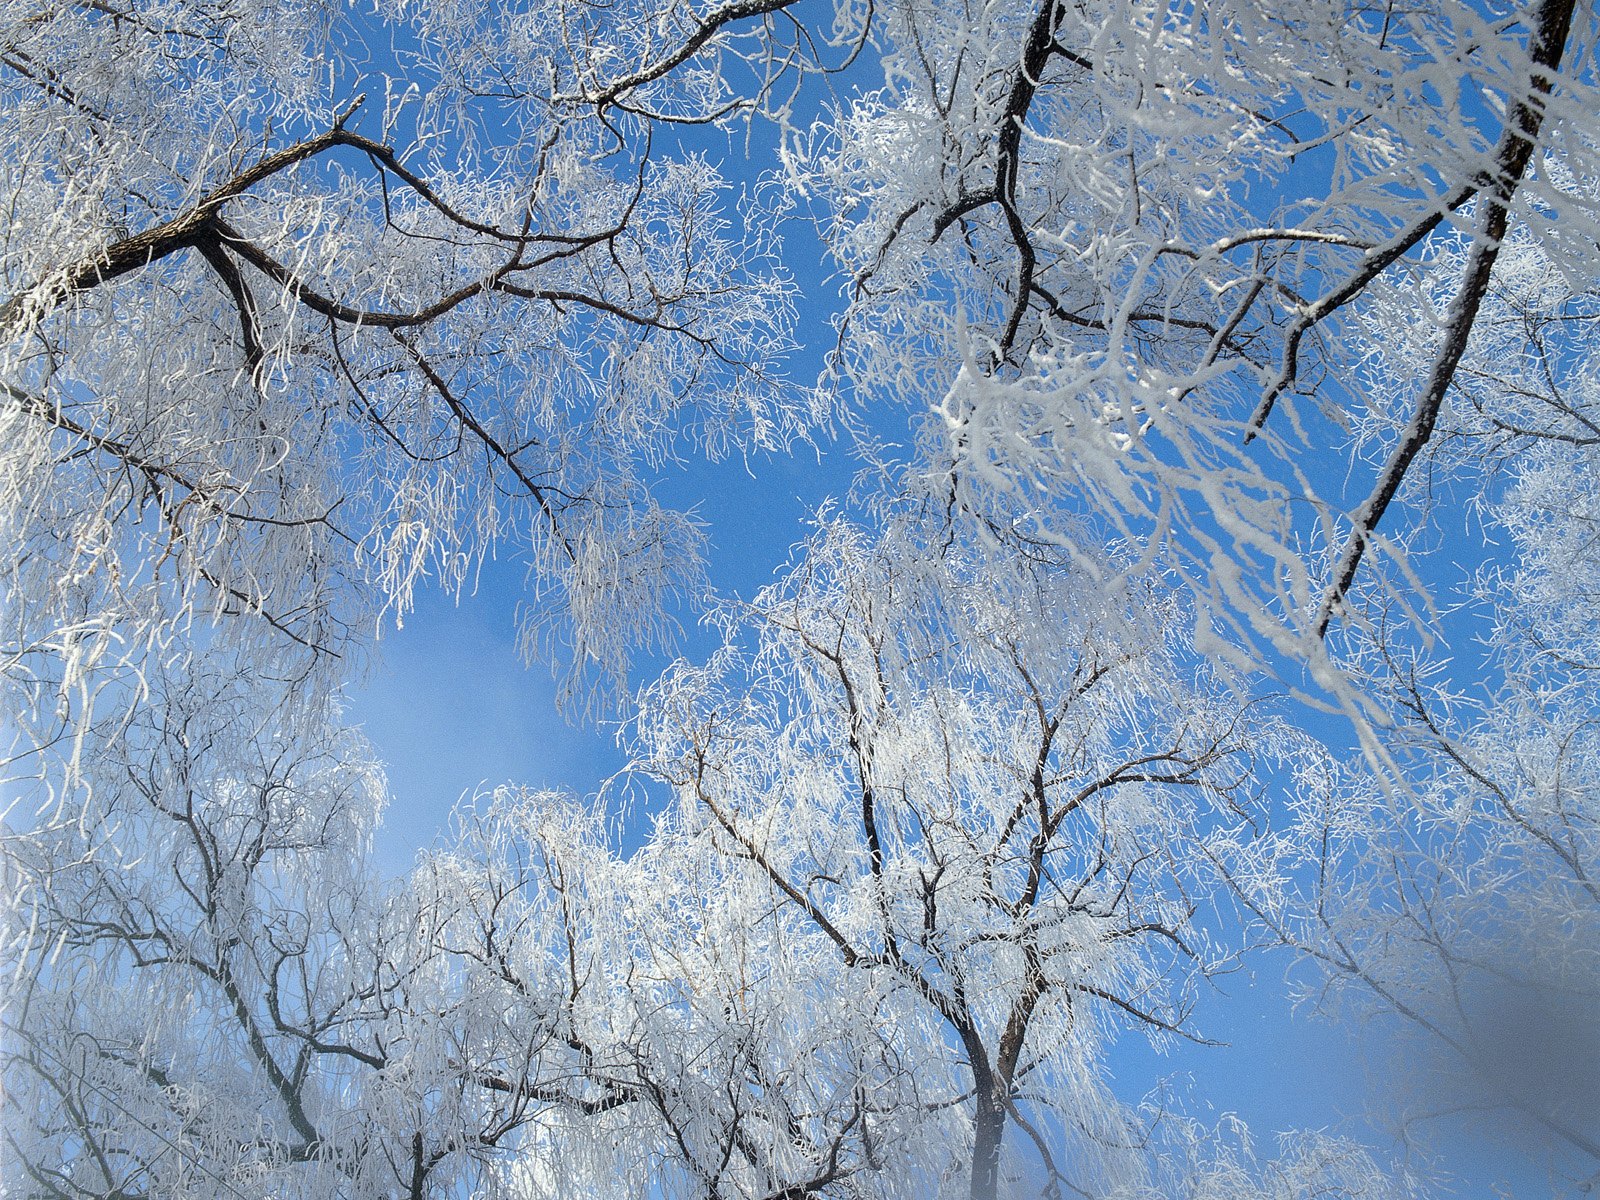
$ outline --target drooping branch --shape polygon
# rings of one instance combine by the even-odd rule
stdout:
[[[190,247],[209,233],[223,206],[262,182],[345,142],[348,136],[343,127],[364,100],[364,95],[350,104],[327,131],[269,155],[210,192],[188,210],[149,229],[108,244],[98,252],[58,270],[0,303],[0,341],[8,341],[18,336],[72,294],[95,288]]]

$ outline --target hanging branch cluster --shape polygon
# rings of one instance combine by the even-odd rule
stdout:
[[[329,687],[386,608],[403,614],[419,581],[467,587],[481,558],[505,543],[529,560],[536,634],[563,644],[580,694],[619,683],[633,649],[664,636],[673,595],[699,587],[700,536],[693,522],[654,503],[647,470],[686,436],[711,453],[782,445],[822,417],[777,379],[771,362],[784,347],[791,301],[755,228],[739,229],[724,210],[725,182],[700,157],[658,150],[652,122],[618,108],[686,59],[719,61],[722,28],[751,13],[714,14],[654,72],[622,78],[594,97],[564,95],[565,81],[598,77],[548,44],[504,64],[506,95],[489,97],[457,56],[462,28],[420,20],[391,29],[393,62],[372,66],[359,29],[310,5],[253,10],[226,2],[167,12],[75,5],[16,14],[6,28],[7,160],[14,186],[0,299],[7,515],[22,551],[6,568],[14,620],[3,640],[10,671],[37,712],[55,712],[47,693],[74,694],[73,715],[36,733],[41,744],[92,720],[87,698],[155,645],[233,612],[220,635],[286,657],[282,670]],[[345,81],[383,91],[383,101],[330,99]]]
[[[868,391],[903,394],[906,379],[945,397],[926,438],[948,512],[967,511],[1001,536],[1130,540],[1143,562],[1164,559],[1198,595],[1203,626],[1258,663],[1275,655],[1310,661],[1326,686],[1341,691],[1321,644],[1340,612],[1359,617],[1358,584],[1427,615],[1404,561],[1409,529],[1392,514],[1409,494],[1456,388],[1504,240],[1519,227],[1549,247],[1575,281],[1598,270],[1592,15],[1563,0],[1497,14],[1463,3],[1412,13],[1238,3],[1184,10],[1052,1],[1032,7],[902,4],[879,9],[891,86],[854,106],[797,161],[836,215],[830,242],[855,279],[840,344],[839,368]],[[1407,386],[1403,415],[1368,376],[1365,327],[1407,327],[1439,307],[1426,369]],[[1325,466],[1351,430],[1393,420],[1372,472],[1346,450],[1353,478]]]

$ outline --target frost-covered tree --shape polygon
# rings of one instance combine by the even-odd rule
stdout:
[[[897,1198],[1030,1194],[1201,1195],[1225,1184],[1241,1195],[1382,1194],[1387,1180],[1352,1147],[1312,1138],[1272,1164],[1167,1110],[1152,1118],[1123,1104],[1104,1076],[1105,1050],[1118,1027],[1186,1037],[1195,986],[1239,951],[1212,922],[1218,862],[1239,856],[1262,816],[1251,771],[1256,755],[1292,755],[1297,740],[1233,696],[1185,648],[1171,603],[1149,589],[1112,596],[1068,565],[919,541],[905,525],[877,537],[830,519],[783,582],[728,615],[728,645],[701,668],[680,663],[643,694],[633,729],[636,780],[672,791],[643,847],[624,856],[602,802],[507,788],[462,812],[455,834],[402,881],[380,885],[364,853],[383,793],[369,750],[327,706],[222,654],[171,663],[132,722],[96,740],[85,760],[85,819],[10,834],[12,992],[8,997],[4,1174],[26,1193],[55,1197],[306,1196]]]
[[[1114,1186],[1132,1126],[1099,1077],[1103,1040],[1118,1023],[1163,1036],[1186,1034],[1192,985],[1228,951],[1209,944],[1202,909],[1216,881],[1200,848],[1250,830],[1256,754],[1289,755],[1293,742],[1187,655],[1171,603],[1147,588],[1107,595],[1089,573],[1069,564],[925,542],[901,524],[876,537],[834,520],[823,525],[785,581],[762,593],[734,622],[735,638],[705,667],[677,667],[645,695],[637,725],[644,766],[673,786],[679,802],[657,830],[695,843],[698,859],[734,861],[763,894],[751,918],[783,923],[845,991],[875,997],[881,1017],[912,1041],[914,1100],[860,1115],[861,1131],[889,1145],[906,1125],[937,1117],[944,1148],[932,1175],[980,1199],[1006,1193],[1032,1172],[1045,1192]]]
[[[358,12],[322,0],[14,3],[0,9],[0,538],[0,664],[13,773],[37,778],[39,808],[3,833],[7,1180],[46,1196],[375,1195],[995,1196],[1010,1188],[1204,1196],[1377,1190],[1364,1157],[1311,1139],[1270,1167],[1201,1126],[1130,1116],[1099,1074],[1114,1025],[1182,1035],[1194,984],[1231,949],[1208,940],[1207,899],[1226,884],[1341,988],[1402,1014],[1479,1071],[1482,1016],[1459,979],[1505,973],[1495,947],[1519,929],[1542,979],[1594,996],[1594,280],[1600,270],[1593,6],[1434,0],[1412,8],[1243,0],[1176,6],[1121,0],[680,3],[384,4]],[[507,790],[392,889],[371,880],[362,851],[382,799],[375,766],[336,710],[380,620],[402,615],[423,581],[465,587],[485,554],[510,545],[532,564],[531,629],[615,684],[699,570],[697,526],[651,498],[651,467],[681,451],[777,446],[829,417],[774,380],[794,306],[772,232],[810,205],[847,280],[831,383],[854,403],[923,412],[908,491],[872,531],[829,519],[776,585],[725,614],[726,646],[645,690],[630,730],[635,775],[671,792],[642,851],[623,857],[598,806]],[[1510,548],[1473,575],[1490,643],[1481,681],[1438,673],[1441,582],[1417,555],[1441,496],[1488,517]],[[1265,663],[1353,714],[1380,773],[1293,779],[1295,747],[1227,673]],[[694,130],[771,118],[784,158],[738,207]],[[1595,1153],[1570,1096],[1504,1096],[1579,1154]],[[1302,822],[1253,839],[1259,788],[1297,782]],[[839,66],[861,87],[806,126],[796,94]]]
[[[361,737],[340,727],[324,705],[297,698],[291,688],[215,657],[172,664],[149,680],[153,697],[114,738],[95,745],[85,764],[81,816],[6,839],[5,1145],[0,1169],[14,1194],[56,1197],[337,1194],[327,1178],[365,1179],[374,1193],[395,1185],[395,1146],[357,1102],[387,1056],[386,1009],[417,967],[406,927],[393,923],[363,856],[383,798],[382,776]]]
[[[1304,984],[1321,1005],[1345,1015],[1398,1017],[1427,1068],[1426,1082],[1395,1098],[1423,1145],[1432,1137],[1429,1120],[1474,1112],[1526,1151],[1556,1148],[1555,1169],[1571,1185],[1592,1184],[1600,1167],[1596,1073],[1600,1052],[1587,1017],[1600,1002],[1600,777],[1596,776],[1600,625],[1600,557],[1595,536],[1600,478],[1594,296],[1575,289],[1549,254],[1525,235],[1504,246],[1505,281],[1486,296],[1477,341],[1462,361],[1456,399],[1441,415],[1441,465],[1486,476],[1485,526],[1504,547],[1503,564],[1479,572],[1468,608],[1490,629],[1469,670],[1377,640],[1359,662],[1372,693],[1394,717],[1380,736],[1400,779],[1356,767],[1302,797],[1301,826],[1283,861],[1299,866],[1302,891],[1245,888],[1258,918],[1308,960]],[[1398,347],[1380,369],[1398,377],[1408,366]]]
[[[771,1198],[926,1195],[938,1191],[938,1175],[924,1167],[949,1125],[922,1112],[919,1051],[925,1031],[818,946],[810,927],[774,904],[770,883],[668,824],[641,851],[620,857],[597,811],[565,796],[506,789],[467,821],[455,846],[428,859],[419,875],[419,890],[438,919],[438,946],[456,998],[441,1015],[465,1078],[476,1082],[494,1125],[519,1130],[484,1182],[491,1194],[563,1197],[661,1195]]]
[[[1492,339],[1513,359],[1538,359],[1534,328],[1484,330],[1485,301],[1508,278],[1499,253],[1508,236],[1537,243],[1573,292],[1600,274],[1594,10],[1569,0],[1369,6],[1330,0],[1287,6],[1273,0],[1167,5],[1128,0],[1043,0],[1039,4],[905,1],[844,9],[883,46],[883,87],[840,105],[837,119],[796,147],[796,176],[829,204],[831,245],[852,280],[839,351],[840,370],[866,392],[926,410],[927,491],[956,517],[968,513],[998,536],[1034,535],[1070,545],[1123,537],[1182,578],[1198,599],[1198,633],[1208,654],[1305,663],[1354,712],[1367,707],[1359,688],[1331,668],[1322,640],[1346,615],[1365,625],[1384,604],[1426,624],[1433,596],[1408,563],[1445,410],[1479,388],[1466,363]],[[1571,380],[1571,362],[1550,356],[1544,366]],[[1387,356],[1411,339],[1401,372]],[[1515,404],[1485,414],[1514,424]],[[1062,517],[1096,517],[1084,531]]]
[[[692,443],[711,454],[780,444],[816,417],[774,381],[772,359],[786,344],[791,298],[757,226],[731,220],[728,184],[702,156],[655,144],[642,98],[686,112],[709,101],[693,70],[650,89],[636,72],[663,54],[659,75],[697,46],[664,28],[665,48],[614,42],[650,25],[645,12],[525,14],[512,38],[487,7],[275,3],[18,3],[0,10],[0,187],[7,199],[0,258],[0,522],[7,547],[0,656],[25,746],[74,746],[98,712],[140,703],[143,664],[180,646],[234,647],[323,692],[350,676],[382,617],[403,615],[419,582],[469,587],[484,555],[509,548],[530,563],[529,645],[553,636],[579,674],[617,684],[632,649],[658,635],[673,594],[699,587],[699,528],[651,498],[650,465]]]

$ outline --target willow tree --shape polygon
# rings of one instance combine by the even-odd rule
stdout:
[[[1198,980],[1232,958],[1208,905],[1224,879],[1208,866],[1223,844],[1249,838],[1255,819],[1257,758],[1293,762],[1298,742],[1188,655],[1170,598],[1144,587],[1109,596],[1091,572],[1059,560],[930,544],[898,522],[877,538],[837,521],[825,525],[790,572],[731,623],[729,646],[705,666],[675,669],[645,694],[638,720],[644,765],[678,793],[668,828],[695,839],[700,856],[732,860],[768,897],[747,919],[796,926],[824,978],[846,968],[841,989],[875,995],[915,1068],[915,1099],[859,1118],[886,1145],[927,1119],[955,1125],[938,1136],[946,1161],[933,1173],[979,1200],[1007,1193],[1031,1176],[1046,1195],[1128,1186],[1114,1148],[1137,1140],[1132,1121],[1098,1076],[1109,1033],[1122,1024],[1155,1036],[1198,1036],[1187,1019]]]
[[[3,435],[5,673],[26,746],[66,746],[69,771],[96,716],[138,703],[143,664],[179,645],[238,645],[322,692],[352,676],[381,614],[402,615],[422,580],[459,590],[497,546],[530,564],[529,645],[551,636],[579,675],[615,686],[633,649],[656,638],[673,597],[700,587],[701,536],[695,523],[658,505],[647,486],[651,465],[690,441],[711,454],[781,444],[817,415],[774,382],[770,363],[786,344],[791,298],[755,225],[732,219],[727,182],[701,157],[653,147],[655,120],[622,102],[639,65],[675,66],[671,44],[621,58],[607,39],[627,24],[553,11],[506,42],[489,11],[400,9],[356,16],[340,5],[227,3],[8,6],[1,18],[4,189],[9,204],[0,260],[0,413]],[[675,77],[657,89],[695,101],[696,83]],[[484,38],[501,47],[493,64],[475,51]]]

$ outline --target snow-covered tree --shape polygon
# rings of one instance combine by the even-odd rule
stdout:
[[[1031,535],[1095,550],[1107,536],[1128,540],[1190,587],[1205,652],[1251,662],[1304,662],[1350,711],[1371,713],[1357,685],[1341,679],[1322,644],[1344,615],[1365,626],[1384,605],[1426,625],[1434,597],[1406,556],[1429,496],[1431,456],[1446,408],[1479,381],[1463,364],[1492,337],[1513,358],[1537,358],[1531,330],[1483,330],[1486,298],[1507,279],[1500,248],[1513,235],[1540,245],[1572,292],[1588,288],[1600,270],[1594,11],[1568,0],[1502,5],[1450,0],[1409,7],[1243,0],[1177,6],[1129,0],[1043,0],[1039,4],[905,1],[844,9],[883,46],[884,86],[840,105],[837,118],[796,147],[795,176],[828,204],[830,244],[853,284],[842,326],[838,368],[869,395],[898,399],[927,412],[922,486],[957,519],[966,513],[999,536]],[[1403,338],[1415,341],[1398,373],[1388,355]],[[1549,357],[1545,365],[1571,380],[1571,362]],[[1485,414],[1514,424],[1515,405]]]
[[[767,1197],[928,1195],[940,1182],[923,1167],[949,1122],[923,1115],[919,1027],[819,945],[807,924],[775,905],[770,883],[667,823],[633,856],[619,857],[596,810],[566,796],[506,789],[466,822],[457,844],[423,864],[418,887],[440,919],[437,944],[456,999],[442,1012],[453,1054],[490,1114],[486,1124],[518,1132],[484,1181],[490,1194],[562,1197],[643,1195]]]
[[[1294,741],[1187,654],[1172,601],[1145,587],[1108,594],[1088,572],[1064,562],[928,543],[900,524],[874,537],[842,521],[827,521],[786,578],[730,619],[734,637],[707,666],[676,668],[645,694],[637,724],[643,765],[675,788],[679,801],[657,832],[695,843],[697,860],[733,860],[759,892],[746,922],[775,921],[770,939],[806,945],[835,989],[871,997],[914,1059],[914,1100],[862,1114],[860,1133],[890,1144],[926,1112],[943,1124],[941,1161],[923,1168],[981,1199],[1005,1193],[1030,1172],[1047,1192],[1114,1185],[1132,1125],[1099,1076],[1104,1038],[1119,1023],[1164,1036],[1185,1035],[1193,983],[1230,951],[1209,944],[1203,909],[1217,881],[1201,848],[1251,830],[1256,755],[1292,757]]]
[[[384,1156],[358,1098],[386,1058],[385,1009],[415,966],[406,928],[395,926],[363,860],[382,799],[382,777],[361,737],[340,727],[325,705],[295,697],[293,687],[210,655],[169,665],[118,737],[95,745],[85,764],[81,817],[6,838],[8,984],[4,1010],[6,1143],[0,1169],[16,1194],[58,1197],[328,1194],[325,1176],[367,1179],[373,1192],[383,1191]]]
[[[647,487],[651,464],[694,443],[710,454],[781,444],[817,417],[771,374],[790,323],[790,294],[756,225],[732,220],[729,185],[702,156],[653,146],[652,121],[631,111],[637,58],[607,40],[632,28],[627,14],[529,13],[509,39],[489,8],[397,5],[369,12],[323,3],[18,3],[0,10],[0,178],[8,206],[0,246],[0,525],[7,547],[0,654],[24,748],[65,745],[70,780],[77,741],[98,713],[141,703],[143,666],[180,646],[235,647],[322,692],[352,676],[378,621],[403,615],[422,581],[460,590],[497,546],[530,563],[529,645],[554,637],[578,675],[618,684],[633,649],[657,636],[674,595],[699,588],[701,534],[692,520],[658,506]],[[650,93],[701,104],[700,84],[675,77]]]
[[[1394,1098],[1420,1144],[1431,1141],[1436,1120],[1472,1113],[1526,1151],[1556,1147],[1556,1171],[1570,1185],[1592,1184],[1600,1165],[1595,1078],[1600,1052],[1586,1016],[1600,1003],[1600,777],[1596,776],[1600,625],[1600,557],[1595,536],[1600,479],[1594,295],[1576,290],[1551,256],[1528,236],[1516,236],[1503,250],[1505,280],[1486,297],[1477,340],[1462,362],[1457,395],[1440,416],[1442,467],[1482,473],[1485,528],[1505,548],[1502,563],[1479,571],[1462,623],[1476,615],[1489,632],[1483,645],[1461,650],[1469,669],[1375,639],[1359,663],[1371,693],[1394,718],[1380,736],[1398,775],[1356,766],[1301,796],[1301,822],[1282,862],[1299,865],[1303,891],[1245,888],[1258,918],[1308,959],[1304,984],[1321,1005],[1345,1015],[1397,1017],[1425,1069],[1416,1088]],[[1402,376],[1421,337],[1404,340],[1371,370]]]
[[[1147,0],[782,0],[383,4],[357,11],[330,0],[4,0],[0,12],[0,535],[1,725],[34,809],[3,831],[6,1186],[45,1196],[915,1196],[1085,1189],[1115,1196],[1376,1192],[1383,1180],[1350,1148],[1306,1138],[1272,1166],[1203,1126],[1125,1108],[1100,1073],[1116,1025],[1183,1036],[1196,982],[1236,950],[1207,918],[1224,887],[1343,991],[1400,1014],[1483,1076],[1482,976],[1596,996],[1594,405],[1600,210],[1594,9],[1575,0],[1150,4]],[[847,280],[826,395],[878,416],[901,404],[920,414],[912,454],[866,527],[828,516],[776,585],[723,611],[723,649],[645,688],[628,731],[640,797],[668,797],[642,850],[623,857],[602,803],[506,789],[399,884],[379,885],[364,858],[383,793],[371,752],[338,714],[380,621],[402,617],[421,584],[468,587],[485,555],[508,546],[531,564],[530,644],[554,638],[579,674],[617,686],[700,575],[699,527],[652,498],[652,468],[677,454],[775,447],[829,422],[828,404],[779,381],[795,303],[774,232],[811,214]],[[1317,775],[1249,690],[1260,666],[1356,717],[1367,758]],[[1448,578],[1422,553],[1453,505],[1506,537],[1467,568],[1488,653],[1465,660]],[[783,157],[740,201],[696,143],[705,127],[771,120]],[[1580,1096],[1506,1089],[1499,1095],[1579,1156],[1596,1154]],[[1295,786],[1299,820],[1261,837],[1283,810],[1258,792]],[[806,120],[827,75],[856,87]]]

